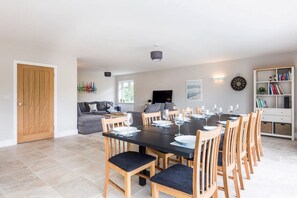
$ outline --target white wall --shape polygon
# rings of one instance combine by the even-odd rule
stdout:
[[[142,111],[147,100],[152,98],[152,90],[173,90],[173,102],[180,108],[192,107],[204,105],[208,108],[211,108],[215,104],[222,107],[226,111],[229,105],[240,104],[240,113],[245,113],[253,110],[253,69],[257,66],[289,65],[297,65],[297,53],[288,53],[284,54],[279,54],[268,56],[264,56],[239,60],[192,66],[164,70],[127,75],[117,76],[116,81],[125,80],[134,80],[135,84],[135,98],[134,111]],[[203,87],[203,99],[201,102],[195,101],[187,101],[185,97],[185,88],[186,80],[193,80],[196,79],[202,79]],[[241,91],[235,91],[231,88],[230,83],[237,73],[238,73],[246,79],[247,85],[245,89]],[[225,75],[226,77],[222,83],[216,83],[210,78],[216,75]],[[295,116],[296,114],[296,107],[295,109]],[[296,116],[295,117],[295,124],[296,122]]]
[[[57,124],[55,127],[55,137],[73,134],[77,134],[77,105],[76,107],[77,97],[76,87],[77,79],[77,61],[76,57],[69,55],[41,49],[33,49],[31,46],[23,47],[10,44],[11,45],[0,44],[0,51],[1,56],[0,63],[0,77],[1,81],[0,86],[0,122],[1,126],[0,139],[0,146],[6,146],[11,144],[15,144],[16,137],[14,137],[13,126],[14,113],[13,110],[13,66],[14,60],[52,65],[57,65]]]
[[[80,102],[103,101],[111,101],[115,102],[115,78],[114,76],[108,77],[104,77],[104,72],[92,71],[88,71],[78,70],[77,76],[77,83],[85,82],[94,82],[97,89],[97,93],[78,93],[77,98],[79,103]]]

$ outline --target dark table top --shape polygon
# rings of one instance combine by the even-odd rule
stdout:
[[[117,139],[136,144],[140,146],[147,147],[157,150],[165,152],[171,153],[188,158],[192,158],[195,150],[173,145],[169,144],[175,141],[174,139],[176,134],[178,133],[178,127],[174,124],[168,128],[164,128],[158,127],[151,125],[143,126],[139,126],[136,128],[142,131],[140,132],[134,133],[132,137],[127,137],[121,136],[111,133],[103,133],[103,136],[105,136]],[[197,119],[191,118],[191,122],[185,122],[181,127],[181,133],[185,135],[196,135],[197,130],[202,130],[205,125],[205,119]],[[208,119],[208,126],[217,126],[218,116],[213,116]],[[225,121],[229,119],[229,115],[222,115],[221,121]]]

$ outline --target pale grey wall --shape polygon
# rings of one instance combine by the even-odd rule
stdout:
[[[14,60],[46,64],[57,65],[57,117],[58,117],[56,129],[57,133],[71,133],[77,131],[77,110],[76,106],[77,98],[76,86],[77,80],[77,58],[64,53],[58,53],[54,51],[50,51],[41,49],[35,49],[31,46],[22,47],[11,44],[7,45],[1,43],[0,48],[1,59],[0,60],[0,77],[1,81],[0,86],[0,121],[1,125],[0,140],[0,147],[2,142],[10,142],[14,139],[13,130],[13,119],[14,115],[13,108],[13,68]]]
[[[104,72],[78,70],[77,84],[78,83],[85,82],[94,82],[96,87],[97,87],[97,92],[95,93],[78,93],[78,102],[83,102],[88,101],[86,102],[95,101],[103,101],[103,100],[107,101],[111,101],[115,102],[115,78],[114,76],[108,77],[104,77]]]
[[[164,70],[127,75],[117,76],[116,78],[116,82],[123,80],[134,80],[135,84],[135,98],[134,111],[143,111],[144,105],[148,99],[152,98],[152,90],[173,90],[173,102],[180,108],[192,107],[204,105],[208,108],[210,108],[215,104],[222,107],[226,111],[228,106],[238,104],[240,105],[240,113],[245,113],[253,110],[253,69],[257,66],[288,65],[297,65],[297,52],[294,53],[278,54],[245,59],[208,64],[178,68],[168,70]],[[193,80],[195,79],[202,79],[203,83],[203,101],[199,102],[187,101],[185,97],[185,88],[186,80]],[[230,83],[237,73],[238,73],[246,79],[247,85],[243,91],[235,91],[231,88]],[[216,75],[226,75],[225,80],[221,83],[216,83],[210,78]],[[297,89],[295,85],[295,94]],[[295,117],[295,124],[296,122],[296,116]]]

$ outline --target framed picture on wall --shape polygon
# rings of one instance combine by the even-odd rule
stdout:
[[[189,101],[202,101],[202,80],[187,80],[186,83],[186,99]]]

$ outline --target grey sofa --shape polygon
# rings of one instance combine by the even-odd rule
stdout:
[[[77,115],[78,115],[77,119],[77,123],[78,133],[83,134],[87,134],[102,131],[102,126],[101,119],[104,117],[103,114],[109,114],[109,106],[113,106],[113,102],[107,101],[96,101],[92,102],[79,102],[77,105]],[[90,112],[90,109],[89,104],[96,104],[97,108],[97,111],[94,111]],[[118,105],[113,108],[118,111],[121,111],[121,109]]]
[[[161,113],[164,109],[168,109],[169,111],[174,110],[174,106],[176,106],[172,103],[166,102],[164,103],[157,103],[149,105],[145,108],[143,112],[141,112],[135,112],[131,111],[127,113],[132,113],[133,117],[133,122],[132,126],[141,126],[143,125],[142,120],[142,113],[144,112],[147,113],[156,112],[161,111]]]

